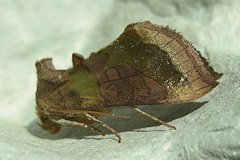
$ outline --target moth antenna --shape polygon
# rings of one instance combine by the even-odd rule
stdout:
[[[129,116],[127,116],[115,114],[102,112],[93,111],[81,110],[54,110],[51,112],[55,112],[68,113],[84,113],[86,114],[91,113],[89,114],[103,115],[112,117],[123,118],[129,118]]]
[[[148,118],[149,118],[154,121],[166,126],[173,129],[176,129],[176,127],[169,124],[151,115],[141,110],[134,106],[130,106],[133,110],[139,113]]]

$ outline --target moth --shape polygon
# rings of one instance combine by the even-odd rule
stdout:
[[[86,59],[82,56],[76,53],[72,54],[73,67],[66,70],[55,70],[51,57],[36,62],[37,74],[38,78],[36,96],[36,108],[37,114],[40,118],[42,123],[39,125],[50,133],[55,134],[60,131],[62,125],[82,127],[87,127],[100,133],[98,134],[105,135],[102,131],[92,125],[95,121],[118,137],[118,142],[121,142],[121,137],[114,129],[98,119],[99,115],[125,118],[128,116],[111,114],[112,108],[123,106],[129,106],[135,111],[159,123],[171,128],[175,129],[175,127],[162,121],[155,117],[137,108],[136,105],[174,104],[193,101],[209,92],[218,85],[217,79],[219,79],[222,74],[216,72],[209,66],[207,62],[193,46],[180,34],[168,27],[158,26],[147,21],[140,23],[134,23],[127,26],[122,34],[114,41],[107,46],[92,54]]]

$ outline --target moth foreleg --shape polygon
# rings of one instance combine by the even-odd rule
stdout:
[[[112,128],[103,122],[97,119],[89,114],[85,114],[88,119],[94,121],[94,122],[98,122],[99,124],[107,129],[114,134],[115,134],[118,139],[118,143],[122,142],[121,141],[121,138],[119,134]]]
[[[157,118],[141,110],[134,106],[130,106],[133,110],[148,118],[150,118],[152,120],[157,122],[170,128],[176,129],[176,127],[169,124],[161,120],[160,120]]]
[[[100,130],[89,124],[82,123],[74,121],[72,121],[64,119],[60,119],[58,120],[54,120],[54,122],[58,123],[58,124],[70,126],[80,127],[89,128],[98,132],[99,134],[104,136],[104,133]]]

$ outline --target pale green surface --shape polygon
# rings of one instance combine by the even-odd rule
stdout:
[[[112,1],[108,0],[100,1],[58,1],[54,0],[48,1],[7,1],[0,0],[0,40],[1,44],[0,51],[0,105],[1,109],[0,116],[0,159],[93,159],[102,159],[106,158],[117,159],[234,159],[240,159],[240,51],[240,1],[228,0],[210,0],[194,1],[190,0],[134,1]],[[113,111],[117,113],[131,116],[130,120],[102,117],[101,119],[117,130],[123,138],[122,144],[118,144],[114,135],[108,134],[104,137],[96,134],[95,132],[80,128],[70,128],[66,127],[57,136],[51,136],[37,126],[38,121],[34,110],[35,104],[36,76],[34,62],[42,58],[52,57],[56,68],[63,69],[71,66],[71,52],[79,52],[86,57],[92,52],[96,51],[115,39],[121,33],[128,23],[148,20],[158,24],[167,25],[180,31],[208,59],[215,70],[224,74],[220,80],[220,84],[210,93],[196,102],[186,104],[140,107],[145,111],[171,123],[176,126],[178,130],[170,130],[136,114],[128,108]]]

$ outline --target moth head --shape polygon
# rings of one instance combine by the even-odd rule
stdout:
[[[44,111],[44,110],[37,106],[36,108],[37,114],[41,120],[42,123],[38,123],[39,126],[43,129],[47,131],[52,134],[54,134],[58,133],[61,129],[61,125],[56,123],[53,121],[53,117],[51,117],[51,114]]]
[[[68,77],[65,71],[61,70],[56,70],[53,64],[52,65],[52,60],[51,58],[47,58],[36,62],[36,66],[38,78],[37,84],[36,101],[37,106],[36,107],[37,114],[41,120],[42,124],[38,124],[44,129],[47,130],[50,134],[55,134],[59,132],[62,126],[54,122],[54,119],[57,119],[57,117],[52,117],[55,116],[49,112],[51,111],[53,106],[58,106],[58,102],[59,104],[61,102],[61,98],[60,94],[55,94],[56,89],[61,87],[68,82]],[[55,97],[55,101],[50,100]]]

